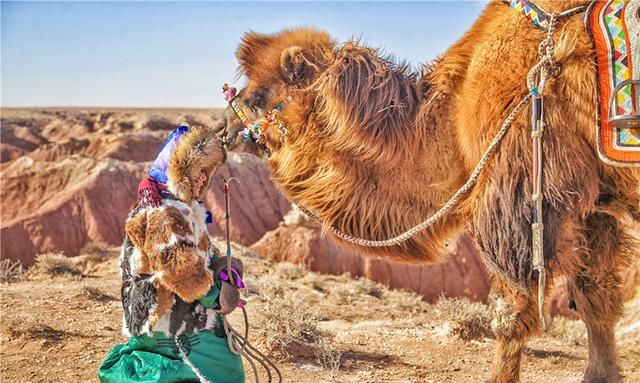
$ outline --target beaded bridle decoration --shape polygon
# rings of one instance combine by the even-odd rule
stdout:
[[[256,144],[270,156],[271,152],[267,145],[268,133],[270,129],[278,128],[280,134],[280,145],[284,145],[286,136],[288,132],[284,123],[279,116],[280,112],[285,108],[285,101],[280,102],[274,109],[252,122],[244,112],[236,100],[237,89],[225,83],[223,87],[223,92],[225,99],[243,124],[245,128],[237,134],[242,137],[242,141],[246,143],[251,142]]]

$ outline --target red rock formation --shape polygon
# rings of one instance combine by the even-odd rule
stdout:
[[[473,300],[485,300],[489,291],[488,275],[475,245],[469,237],[464,235],[452,245],[452,250],[443,263],[434,265],[419,265],[402,263],[364,256],[355,249],[338,242],[329,235],[323,237],[319,226],[307,221],[299,212],[293,211],[285,215],[285,221],[277,229],[265,234],[262,239],[251,247],[256,252],[274,261],[285,261],[304,265],[313,271],[332,274],[350,273],[353,277],[365,277],[382,283],[390,287],[414,291],[422,295],[429,301],[433,301],[443,294],[450,297],[467,297]],[[569,308],[568,300],[569,296],[565,280],[558,277],[547,299],[548,310],[554,315],[560,315],[578,318],[577,314]],[[623,281],[622,288],[625,299],[632,298],[640,284],[640,259],[636,259],[630,266],[622,270],[621,276]]]
[[[365,277],[382,283],[390,287],[415,291],[431,301],[435,300],[442,294],[452,297],[468,297],[474,300],[485,300],[489,290],[487,275],[474,244],[467,236],[461,237],[443,263],[434,265],[416,265],[363,256],[354,249],[338,242],[329,235],[323,237],[320,228],[310,223],[298,221],[292,225],[283,224],[276,229],[264,235],[251,249],[268,258],[277,261],[287,261],[307,266],[310,270],[324,273],[337,274],[349,273],[355,277]]]
[[[76,255],[87,242],[102,242],[115,245],[122,243],[124,219],[136,200],[136,187],[148,167],[148,163],[133,163],[111,159],[101,160],[74,155],[59,161],[35,161],[29,157],[21,157],[1,171],[3,197],[1,247],[1,256],[20,260],[28,266],[38,252],[63,251],[68,255]],[[234,183],[231,202],[233,225],[231,233],[233,242],[249,245],[256,241],[267,231],[277,227],[289,205],[270,182],[267,170],[256,157],[233,154],[229,156],[228,172],[242,180],[242,185]],[[216,222],[209,227],[213,235],[224,234],[224,204],[222,188],[222,179],[227,170],[225,166],[214,178],[206,197],[207,205],[214,214]]]
[[[2,116],[2,166],[0,170],[2,193],[0,256],[20,260],[28,266],[38,252],[61,251],[72,257],[88,242],[103,242],[118,246],[122,241],[124,219],[136,200],[136,188],[149,165],[156,155],[169,130],[188,121],[192,124],[213,124],[213,115],[199,111],[150,111],[12,110]],[[215,176],[205,199],[217,222],[209,226],[213,235],[224,234],[224,204],[221,179],[228,174],[238,178],[242,183],[233,183],[231,202],[233,224],[231,235],[233,241],[246,245],[256,242],[266,231],[276,228],[289,205],[272,184],[267,170],[262,161],[252,155],[230,154],[228,164]]]
[[[3,194],[12,204],[3,208],[2,215],[1,241],[0,245],[2,256],[19,260],[26,265],[31,264],[36,253],[55,251],[62,251],[69,255],[75,255],[87,242],[121,243],[123,236],[122,225],[129,209],[135,200],[135,189],[143,167],[139,165],[129,164],[111,160],[99,161],[90,158],[72,157],[56,162],[36,163],[23,156],[28,166],[23,166],[19,163],[2,171],[3,185]]]
[[[214,217],[214,224],[209,225],[211,235],[224,236],[225,223],[224,219],[225,213],[224,207],[223,178],[232,177],[238,180],[230,182],[231,239],[235,242],[248,246],[256,242],[268,231],[275,229],[290,208],[290,204],[277,190],[271,181],[268,170],[263,162],[253,155],[230,153],[226,163],[214,176],[205,200]]]

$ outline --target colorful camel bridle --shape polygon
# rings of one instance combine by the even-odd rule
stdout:
[[[280,133],[280,146],[284,145],[286,136],[288,132],[284,123],[279,116],[279,113],[285,108],[285,101],[280,102],[275,108],[261,117],[253,121],[250,120],[239,105],[236,98],[237,93],[237,89],[225,83],[223,87],[223,92],[225,99],[236,115],[241,121],[245,128],[237,134],[242,137],[243,142],[252,142],[260,146],[270,157],[271,151],[267,145],[268,134],[269,130],[277,128]],[[288,100],[292,99],[289,96]]]

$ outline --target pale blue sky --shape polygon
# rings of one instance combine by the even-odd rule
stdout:
[[[286,27],[312,26],[324,29],[341,41],[355,36],[417,66],[435,58],[467,30],[484,6],[484,2],[444,1],[416,2],[179,2],[1,2],[2,106],[103,106],[126,107],[220,107],[225,105],[219,90],[223,83],[233,80],[237,64],[234,53],[243,33],[249,30],[271,33]]]

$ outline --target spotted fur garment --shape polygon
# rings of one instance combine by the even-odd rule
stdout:
[[[122,282],[123,326],[123,334],[127,337],[162,332],[168,335],[176,335],[204,330],[216,330],[220,326],[215,312],[210,308],[205,307],[199,300],[208,294],[213,283],[213,274],[209,267],[213,258],[221,255],[218,249],[211,244],[207,232],[205,221],[206,210],[195,200],[189,203],[174,199],[164,199],[159,207],[139,207],[133,210],[127,219],[125,228],[126,234],[122,249],[120,261]]]

